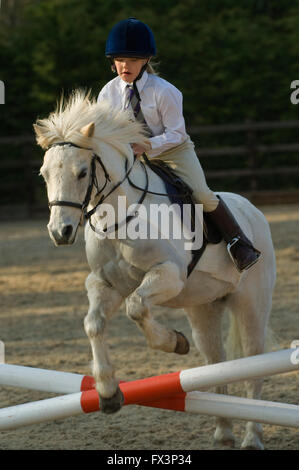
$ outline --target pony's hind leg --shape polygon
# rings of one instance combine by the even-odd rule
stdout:
[[[189,343],[183,334],[167,328],[153,319],[150,310],[152,306],[160,304],[178,295],[183,288],[184,284],[180,276],[180,272],[178,266],[174,263],[169,261],[154,266],[151,270],[147,272],[138,288],[126,299],[127,314],[138,326],[144,334],[150,347],[168,352],[175,352],[179,354],[186,354],[189,350]]]
[[[106,413],[112,413],[120,409],[123,399],[119,386],[114,374],[114,369],[109,359],[108,350],[105,340],[105,332],[108,318],[119,306],[123,299],[115,290],[107,285],[104,281],[99,279],[92,273],[86,278],[86,285],[89,302],[89,309],[84,321],[84,325],[85,331],[89,339],[93,356],[93,374],[98,392],[100,397],[100,409]]]
[[[230,306],[234,315],[234,322],[236,331],[235,335],[239,335],[243,351],[245,357],[264,353],[267,327],[268,319],[271,307],[271,297],[268,291],[265,293],[265,289],[260,288],[256,290],[255,295],[249,292],[245,294],[237,294],[231,297]],[[254,422],[248,422],[246,425],[246,431],[244,439],[241,446],[242,449],[247,449],[260,450],[264,449],[262,441],[262,424]],[[245,382],[247,398],[260,399],[262,389],[263,379],[256,379]]]
[[[192,329],[192,335],[195,345],[203,356],[206,364],[211,364],[225,361],[225,352],[223,346],[221,329],[222,323],[222,315],[225,305],[224,301],[218,300],[210,304],[206,304],[199,306],[185,309],[187,313],[189,322]],[[215,447],[234,447],[235,443],[235,439],[232,430],[232,425],[230,420],[225,418],[216,417],[216,428],[213,442]],[[227,385],[215,387],[216,393],[227,394]]]

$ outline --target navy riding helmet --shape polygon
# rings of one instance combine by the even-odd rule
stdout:
[[[124,57],[139,57],[144,58],[154,56],[156,55],[156,46],[154,36],[150,28],[144,23],[132,17],[117,23],[110,32],[107,40],[105,54],[107,58]]]

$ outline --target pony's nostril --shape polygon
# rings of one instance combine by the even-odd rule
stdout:
[[[67,225],[63,227],[62,231],[62,235],[65,239],[69,240],[68,239],[71,237],[73,229],[72,225]]]

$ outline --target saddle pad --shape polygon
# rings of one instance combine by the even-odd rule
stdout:
[[[182,223],[183,221],[183,204],[190,204],[191,208],[191,230],[194,231],[195,223],[195,204],[192,195],[192,189],[179,177],[161,160],[149,161],[146,157],[145,160],[147,164],[163,181],[167,193],[170,200],[173,204],[178,204],[180,208]],[[204,252],[208,243],[218,244],[223,239],[219,231],[214,227],[210,221],[205,218],[205,213],[203,213],[203,243],[201,248],[196,250],[192,250],[192,259],[188,267],[188,276],[189,276]]]

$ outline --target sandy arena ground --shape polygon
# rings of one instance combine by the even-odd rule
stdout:
[[[81,234],[75,246],[55,248],[48,236],[45,220],[36,221],[0,223],[0,340],[5,342],[7,363],[89,374],[91,355],[89,344],[83,328],[83,320],[87,310],[87,299],[84,284],[88,271]],[[107,416],[95,413],[0,433],[0,449],[60,449],[131,450],[135,449],[166,450],[200,450],[213,449],[214,418],[171,411],[132,406],[125,407],[117,414]],[[298,318],[299,312],[298,288],[299,284],[299,205],[261,207],[270,223],[276,252],[278,276],[270,325],[276,336],[277,341],[276,348],[288,348],[293,340],[299,340]],[[109,342],[111,354],[120,380],[130,380],[195,367],[204,362],[192,342],[190,328],[182,310],[156,309],[155,313],[163,322],[186,334],[191,344],[190,354],[185,357],[149,350],[140,330],[126,317],[123,306],[112,320],[109,329]],[[265,379],[262,399],[298,404],[298,387],[299,371]],[[299,429],[264,425],[264,441],[266,449],[294,450],[299,448]],[[0,387],[0,408],[50,397],[48,393]],[[235,421],[234,428],[238,448],[242,440],[245,422]],[[233,393],[243,395],[243,385],[239,384],[233,386]]]

